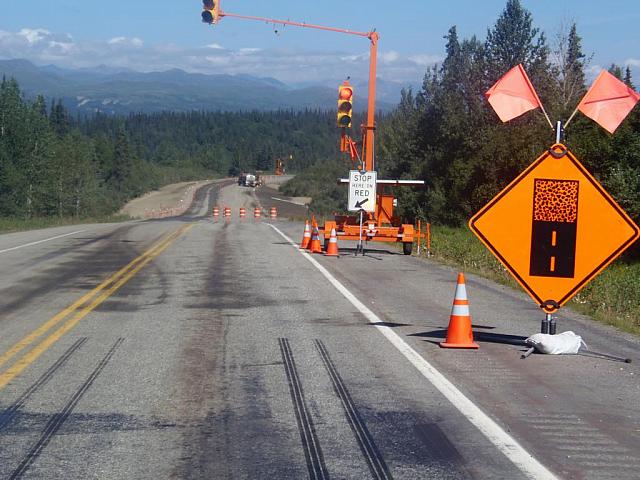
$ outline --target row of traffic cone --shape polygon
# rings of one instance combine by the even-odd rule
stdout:
[[[322,246],[320,240],[320,235],[319,230],[314,218],[312,218],[312,224],[310,224],[308,219],[305,222],[305,228],[300,246],[301,249],[307,250],[311,253],[322,253]],[[327,256],[339,256],[336,229],[332,228],[326,252],[323,253]]]
[[[275,207],[270,207],[269,214],[269,219],[277,219],[278,215],[277,208]],[[254,209],[254,218],[259,220],[262,216],[262,208],[257,206]],[[231,218],[231,207],[225,206],[223,210],[223,216],[227,219]],[[217,220],[220,214],[220,208],[216,206],[212,210],[212,215],[215,221]],[[244,207],[240,207],[239,212],[239,218],[243,219],[246,218],[247,213],[247,209]]]

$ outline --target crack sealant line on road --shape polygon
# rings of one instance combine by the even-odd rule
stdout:
[[[441,373],[419,354],[396,333],[390,327],[382,325],[382,320],[343,285],[323,266],[308,253],[299,249],[296,243],[274,225],[267,224],[272,228],[322,273],[322,274],[376,329],[390,341],[397,350],[442,394],[446,397],[453,406],[468,420],[527,477],[537,480],[559,480],[556,476],[527,451],[510,435],[466,396]]]

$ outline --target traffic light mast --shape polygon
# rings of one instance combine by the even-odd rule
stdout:
[[[264,17],[243,15],[225,12],[220,7],[221,0],[214,0],[216,11],[215,19],[218,21],[224,17],[229,17],[247,20],[258,21],[276,25],[286,25],[327,31],[352,35],[368,38],[370,42],[370,58],[368,92],[368,103],[367,120],[364,127],[365,131],[365,136],[363,148],[364,168],[367,172],[375,170],[375,115],[376,85],[377,57],[377,47],[380,36],[375,30],[368,32],[362,32],[351,30],[325,26],[287,20],[281,20]]]
[[[363,236],[363,220],[366,216],[366,241],[399,242],[403,244],[403,253],[411,254],[414,240],[420,238],[420,232],[416,232],[412,224],[402,224],[401,219],[393,214],[397,202],[394,195],[384,193],[385,186],[416,186],[425,185],[423,180],[384,180],[376,179],[376,196],[375,211],[361,209],[359,217],[359,224],[356,216],[335,215],[335,221],[326,221],[324,227],[325,240],[329,240],[327,236],[333,228],[344,240],[359,240],[361,247]],[[380,35],[375,31],[363,32],[298,22],[237,14],[224,12],[220,7],[221,0],[214,0],[216,22],[226,16],[241,19],[259,21],[275,25],[286,25],[334,32],[364,37],[370,40],[370,55],[368,93],[368,106],[366,123],[363,127],[364,131],[364,139],[362,143],[362,155],[358,154],[356,143],[345,132],[345,128],[342,128],[342,149],[349,152],[352,159],[357,158],[360,164],[358,169],[367,172],[375,172],[375,116],[377,51]],[[352,100],[349,100],[348,123],[340,126],[345,127],[351,124]],[[349,183],[349,179],[340,179],[340,183]],[[209,4],[209,0],[204,0],[205,8]],[[352,95],[354,90],[348,85]]]

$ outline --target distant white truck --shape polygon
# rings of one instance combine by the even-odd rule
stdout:
[[[245,186],[252,187],[256,187],[257,184],[257,180],[255,175],[253,174],[247,174],[245,178]]]
[[[254,174],[248,173],[241,173],[238,178],[238,185],[241,186],[256,187],[261,185],[260,178],[259,176]]]

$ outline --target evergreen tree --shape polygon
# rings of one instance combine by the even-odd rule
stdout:
[[[485,45],[486,49],[487,67],[488,75],[494,82],[510,69],[521,63],[532,79],[540,75],[544,77],[544,73],[549,70],[548,57],[549,53],[544,33],[532,26],[532,14],[522,7],[520,0],[508,0],[505,8],[492,29],[488,30]]]
[[[58,102],[56,103],[52,101],[50,112],[50,119],[51,125],[54,130],[59,137],[65,134],[69,131],[70,123],[70,118],[69,114],[67,110],[63,105],[62,100],[58,100]]]
[[[608,71],[610,73],[620,80],[623,80],[623,76],[622,69],[619,65],[612,63],[609,68]]]
[[[558,43],[556,52],[556,57],[558,66],[559,98],[559,105],[563,108],[558,113],[561,117],[566,118],[577,105],[584,94],[586,90],[584,70],[587,59],[582,50],[581,44],[582,40],[577,31],[577,27],[574,22],[570,28],[569,32],[561,31],[558,35]]]
[[[55,138],[48,119],[46,103],[42,96],[38,96],[35,101],[28,110],[30,151],[23,164],[25,177],[28,183],[27,206],[27,216],[46,216],[54,213],[55,209],[51,183],[52,159],[55,146]]]
[[[625,84],[631,88],[635,89],[632,79],[632,75],[631,70],[629,66],[627,66],[625,70],[624,81]]]
[[[107,176],[107,183],[117,192],[121,195],[126,197],[127,180],[132,171],[133,164],[133,160],[131,156],[128,136],[123,126],[121,126],[116,134],[113,162]]]

